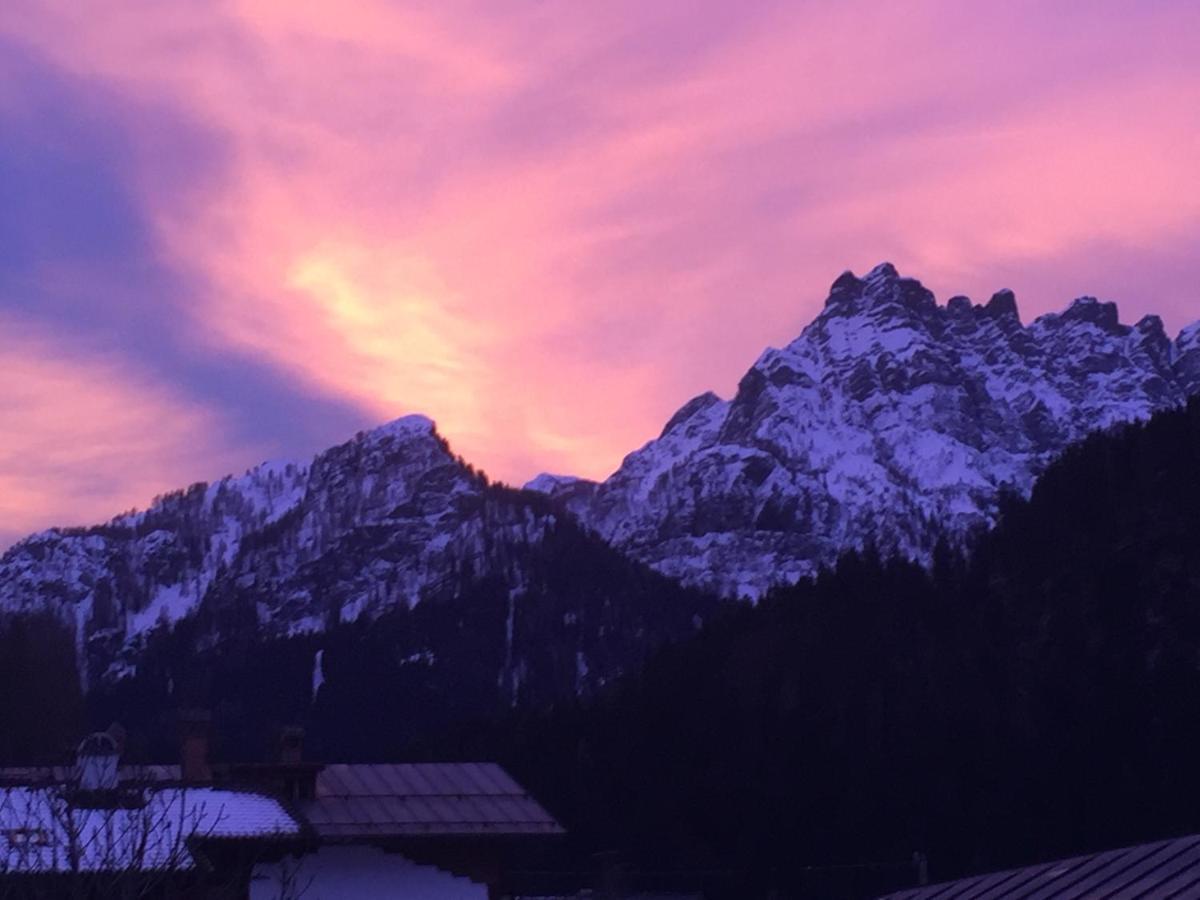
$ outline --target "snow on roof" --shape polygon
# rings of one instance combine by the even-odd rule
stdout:
[[[78,796],[61,786],[27,787],[0,788],[0,871],[28,873],[187,870],[197,865],[192,853],[194,841],[214,839],[256,839],[299,836],[302,827],[275,799],[255,793],[208,788],[175,787],[128,791],[120,794],[121,803],[102,807],[80,804]]]

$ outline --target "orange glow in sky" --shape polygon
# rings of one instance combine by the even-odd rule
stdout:
[[[886,258],[945,297],[1014,288],[1025,321],[1087,292],[1119,302],[1126,322],[1156,311],[1173,331],[1200,315],[1200,6],[1194,2],[1058,4],[683,2],[599,4],[207,1],[7,0],[0,12],[0,170],[13,193],[0,210],[0,364],[21,390],[0,403],[0,546],[37,527],[98,521],[163,491],[274,457],[303,457],[360,429],[415,411],[431,416],[458,452],[496,477],[519,483],[543,470],[604,477],[690,397],[710,388],[726,396],[763,347],[788,342],[819,309],[828,285],[846,267],[861,272]]]

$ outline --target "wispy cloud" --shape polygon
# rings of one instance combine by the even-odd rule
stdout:
[[[5,389],[0,394],[0,418],[4,432],[0,447],[0,547],[34,530],[55,525],[85,525],[103,521],[135,504],[145,506],[154,496],[237,466],[245,448],[223,447],[221,417],[152,382],[121,361],[79,346],[69,345],[13,319],[0,316],[0,371],[5,372]]]
[[[204,396],[204,366],[159,370],[174,392],[246,418],[289,397],[351,412],[312,414],[305,440],[416,410],[431,414],[459,451],[497,475],[518,481],[543,468],[602,477],[688,397],[710,387],[726,393],[764,344],[788,341],[819,307],[824,287],[841,270],[891,259],[944,293],[1016,288],[1025,315],[1058,307],[1079,292],[1118,299],[1129,317],[1160,310],[1176,328],[1200,312],[1200,260],[1169,250],[1199,239],[1200,15],[1194,3],[1105,4],[1049,10],[1042,4],[727,3],[477,4],[206,2],[112,4],[105,15],[68,0],[11,0],[0,14],[0,31],[79,85],[106,93],[123,150],[116,165],[172,288],[157,293],[186,355],[217,365],[257,366],[240,398]],[[277,425],[238,438],[288,445]],[[206,147],[189,172],[187,146]]]

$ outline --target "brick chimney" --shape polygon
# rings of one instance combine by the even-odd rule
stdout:
[[[177,718],[180,752],[181,779],[186,783],[211,783],[212,773],[209,764],[209,738],[212,717],[210,711],[198,709],[187,709],[178,711]]]
[[[278,770],[280,774],[283,797],[293,801],[315,797],[316,776],[324,765],[304,761],[304,729],[296,724],[283,727],[280,733]]]
[[[280,741],[280,763],[287,765],[300,764],[303,760],[303,745],[305,733],[304,728],[293,725],[284,727],[281,732]]]

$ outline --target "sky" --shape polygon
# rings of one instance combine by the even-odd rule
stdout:
[[[241,471],[267,458],[302,458],[375,425],[415,411],[431,416],[457,452],[495,477],[518,484],[542,470],[603,478],[693,396],[710,389],[726,397],[763,348],[788,343],[819,310],[834,277],[888,260],[945,299],[1013,288],[1025,321],[1087,293],[1118,302],[1124,322],[1154,311],[1174,334],[1200,312],[1200,3],[1185,2],[865,2],[610,0],[602,3],[243,0],[5,0],[0,6],[0,370],[0,547],[37,528],[99,522],[176,487]]]

